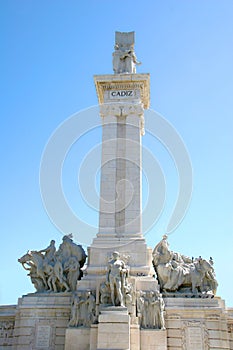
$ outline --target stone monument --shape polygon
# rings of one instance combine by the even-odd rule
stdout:
[[[94,76],[102,121],[102,148],[99,219],[99,230],[86,254],[82,247],[74,242],[71,234],[64,236],[58,250],[53,239],[45,249],[29,251],[18,260],[27,271],[36,291],[20,298],[17,306],[0,307],[0,349],[25,350],[127,350],[208,350],[233,349],[233,309],[227,309],[221,299],[216,296],[217,284],[212,256],[207,260],[201,257],[191,258],[171,250],[168,243],[168,238],[165,234],[153,250],[147,246],[142,230],[141,197],[141,170],[142,166],[141,153],[141,139],[144,134],[144,110],[149,108],[150,91],[149,74],[136,74],[136,67],[139,63],[134,52],[134,32],[126,33],[116,32],[113,66],[114,74]]]

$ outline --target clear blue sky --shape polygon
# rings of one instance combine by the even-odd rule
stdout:
[[[39,172],[42,153],[49,138],[59,124],[78,111],[97,104],[96,94],[93,79],[93,74],[111,74],[115,30],[136,32],[135,52],[143,63],[138,69],[138,73],[151,73],[151,108],[157,111],[169,121],[181,136],[189,152],[193,170],[193,194],[191,204],[183,221],[169,237],[171,249],[192,256],[213,257],[219,286],[217,294],[227,301],[227,306],[232,306],[233,275],[232,270],[232,249],[233,245],[232,230],[233,188],[232,183],[233,173],[232,160],[233,138],[233,0],[195,0],[148,1],[140,2],[128,0],[123,2],[105,0],[95,1],[22,1],[2,0],[0,4],[1,68],[1,211],[1,266],[0,304],[16,304],[18,297],[34,290],[25,271],[16,260],[30,249],[41,249],[48,245],[50,239],[55,239],[58,247],[63,234],[50,222],[42,203],[39,184]],[[64,190],[69,203],[75,213],[94,226],[98,226],[98,213],[87,206],[80,196],[77,181],[78,167],[89,150],[102,140],[99,129],[78,141],[68,154],[64,170]],[[146,134],[143,138],[144,145],[150,148],[163,170],[167,186],[166,201],[163,214],[146,237],[148,244],[153,247],[160,239],[165,230],[173,208],[178,188],[177,173],[171,158],[159,141]],[[78,240],[88,244],[77,227]],[[80,117],[80,125],[84,122]]]

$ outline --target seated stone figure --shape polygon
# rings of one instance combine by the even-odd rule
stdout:
[[[161,241],[156,246],[153,251],[153,263],[162,292],[173,292],[178,293],[187,292],[197,295],[201,293],[202,296],[208,296],[216,294],[217,283],[213,267],[213,260],[207,261],[201,257],[194,259],[172,251],[169,248],[166,235],[164,235]]]

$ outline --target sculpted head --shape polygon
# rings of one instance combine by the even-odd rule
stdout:
[[[113,258],[116,259],[120,257],[120,256],[119,252],[115,251],[112,253]]]

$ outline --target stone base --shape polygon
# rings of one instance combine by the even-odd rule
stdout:
[[[24,296],[20,298],[17,306],[7,307],[2,307],[0,318],[2,324],[6,323],[8,327],[6,331],[2,330],[0,348],[16,350],[106,350],[112,349],[117,350],[151,350],[233,350],[233,309],[227,309],[223,300],[217,297],[212,299],[206,298],[164,298],[165,304],[165,320],[166,330],[146,329],[140,329],[136,315],[129,316],[125,307],[100,307],[99,324],[95,324],[90,327],[67,328],[70,315],[71,293],[36,293]],[[137,287],[142,289],[152,287],[147,281],[148,277],[135,277]]]
[[[106,308],[101,310],[101,313],[99,317],[98,331],[97,342],[97,350],[107,349],[105,350],[112,349],[121,349],[123,350],[130,349],[130,317],[128,314],[127,308],[119,307],[112,307]]]
[[[167,331],[165,330],[159,330],[147,329],[149,330],[144,329],[140,331],[140,350],[167,350]]]
[[[151,248],[148,248],[146,244],[145,239],[140,235],[136,238],[126,237],[119,239],[114,235],[110,235],[98,234],[98,237],[94,239],[92,245],[88,249],[88,260],[87,275],[98,275],[105,274],[108,263],[112,255],[112,251],[119,251],[121,257],[130,268],[130,275],[133,276],[143,275],[146,276],[151,276],[155,273],[152,264],[152,252]]]
[[[104,311],[100,318],[101,322],[97,325],[93,325],[90,329],[86,328],[68,328],[66,331],[66,335],[65,350],[167,350],[167,332],[163,330],[154,330],[150,329],[146,330],[140,330],[139,325],[129,325],[129,317],[125,311],[119,311],[110,310]]]
[[[166,315],[165,319],[168,339],[168,346],[169,350],[230,350],[229,336],[227,326],[227,316],[224,303],[220,298],[216,297],[212,299],[190,298],[164,298],[165,304]]]
[[[36,350],[40,349],[59,350],[64,350],[65,340],[65,333],[70,316],[71,304],[71,293],[35,293],[24,296],[19,299],[15,317],[14,340],[15,345],[14,350]]]
[[[66,338],[65,345],[65,349],[63,350],[90,350],[90,334],[91,330],[88,328],[84,328],[80,327],[78,328],[68,328],[66,331],[65,340]]]

